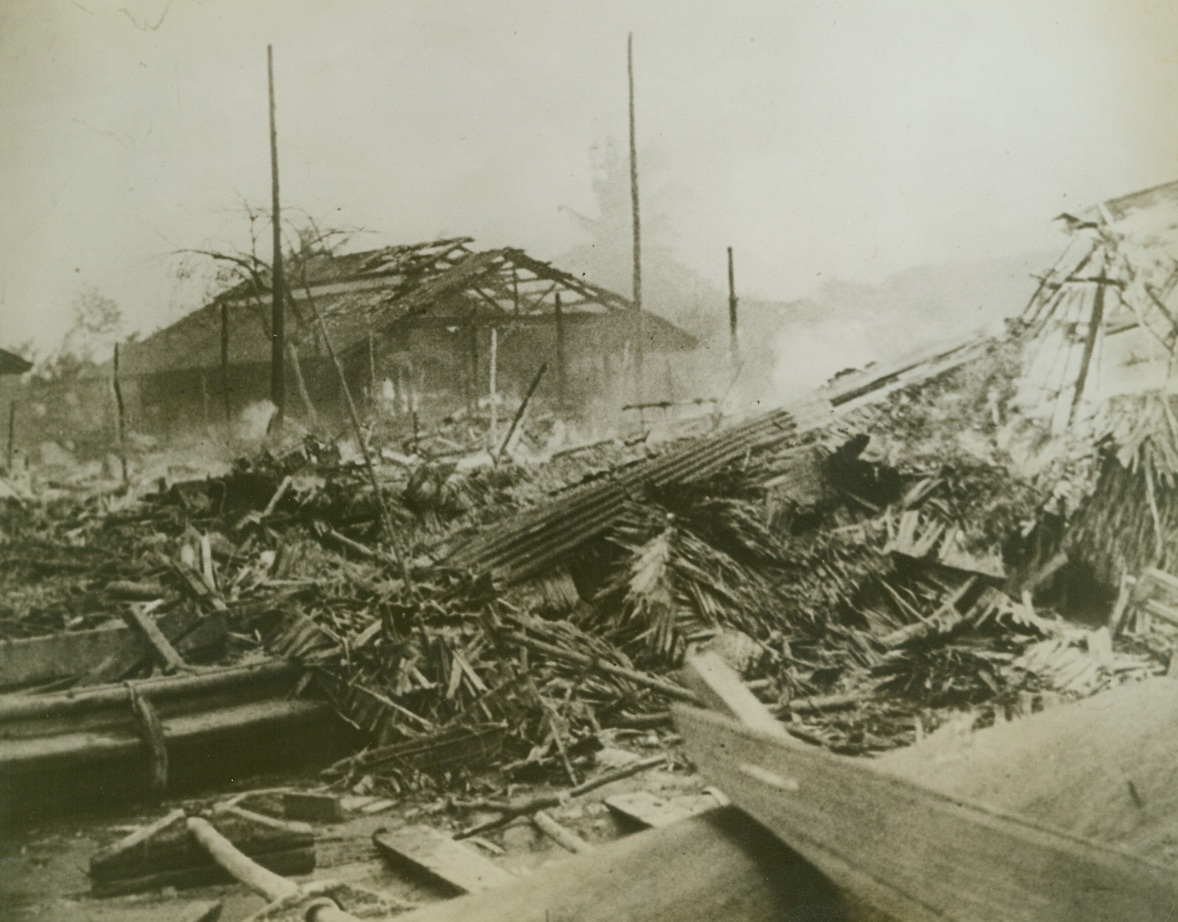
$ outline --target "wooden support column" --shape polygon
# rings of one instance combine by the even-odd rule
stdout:
[[[1084,341],[1082,356],[1068,419],[1069,425],[1074,422],[1075,416],[1083,397],[1096,344],[1103,324],[1105,287],[1110,283],[1103,265],[1095,283],[1096,287],[1093,304],[1088,320],[1088,330]]]
[[[555,310],[556,361],[557,381],[557,397],[559,410],[564,411],[567,407],[567,374],[564,319],[561,295],[558,291],[555,295]]]
[[[477,413],[478,391],[478,328],[474,309],[472,308],[468,331],[469,364],[468,369],[468,411],[473,418]]]
[[[497,402],[497,375],[498,341],[497,328],[493,325],[490,330],[489,373],[490,421],[489,439],[488,446],[493,451],[497,443],[497,425],[498,421]]]
[[[120,354],[119,345],[116,341],[114,347],[112,365],[112,378],[116,407],[117,429],[117,437],[123,483],[125,487],[129,486],[129,478],[126,448],[125,405],[120,378]]]
[[[734,264],[733,247],[727,247],[727,266],[729,297],[730,356],[733,373],[735,374],[740,364],[738,329],[738,302],[735,289],[734,274]]]
[[[285,414],[285,379],[284,370],[285,346],[284,281],[282,255],[279,181],[272,46],[267,45],[271,171],[273,251],[272,266],[271,368],[271,399],[277,409],[274,424],[276,432],[281,430]]]
[[[15,442],[15,430],[16,400],[11,400],[9,406],[7,436],[6,461],[6,470],[10,475],[12,472]]]
[[[221,336],[220,341],[221,387],[225,425],[229,426],[231,422],[231,413],[229,391],[229,349],[230,343],[228,305],[228,301],[222,301],[220,308]]]
[[[632,293],[634,316],[634,332],[635,354],[634,360],[636,395],[636,403],[642,404],[644,397],[643,375],[644,335],[642,309],[641,239],[638,173],[636,142],[636,129],[632,41],[632,33],[628,35],[627,54],[627,63],[629,98],[629,139],[633,250],[633,270]]]
[[[369,371],[368,380],[369,407],[374,413],[378,404],[375,347],[375,342],[370,313],[366,312],[368,356]]]

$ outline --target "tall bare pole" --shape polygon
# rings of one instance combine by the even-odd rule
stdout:
[[[272,183],[272,219],[273,231],[271,349],[271,399],[276,408],[275,427],[280,428],[283,424],[285,412],[285,381],[284,370],[285,332],[283,295],[284,281],[282,258],[281,225],[279,182],[272,47],[267,45],[269,104],[270,152]]]
[[[729,298],[730,353],[733,372],[740,366],[738,331],[738,300],[736,295],[734,277],[734,264],[733,247],[727,247],[727,263]]]
[[[633,270],[632,299],[634,305],[636,400],[640,404],[643,400],[643,370],[644,344],[642,306],[641,238],[636,131],[633,59],[633,36],[631,32],[628,36],[627,59],[629,102],[629,139],[633,248]]]

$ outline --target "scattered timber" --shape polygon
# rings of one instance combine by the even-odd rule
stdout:
[[[160,796],[163,777],[169,792],[186,790],[276,767],[328,763],[343,748],[344,736],[329,704],[290,696],[303,671],[290,664],[272,662],[250,666],[191,673],[62,693],[0,696],[0,821],[25,821],[62,810],[103,808],[150,791]]]

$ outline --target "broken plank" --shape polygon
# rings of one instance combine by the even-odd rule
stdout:
[[[137,606],[132,606],[122,614],[125,621],[130,628],[143,638],[157,663],[167,672],[176,672],[184,669],[187,665],[153,619],[147,613]]]
[[[1102,922],[1126,919],[1167,921],[1178,902],[1178,888],[1170,868],[951,797],[888,774],[873,765],[807,747],[787,746],[778,737],[750,730],[725,717],[678,705],[673,709],[689,758],[742,808],[841,885],[884,912],[906,920],[1065,922],[1079,918]]]
[[[781,724],[744,684],[734,670],[716,653],[710,651],[687,657],[683,672],[683,678],[700,699],[709,707],[735,718],[747,726],[785,738],[786,734]]]
[[[726,800],[712,793],[663,798],[647,791],[639,791],[610,796],[603,802],[613,813],[630,823],[645,828],[661,828],[726,804]]]
[[[407,826],[394,830],[379,831],[373,835],[373,842],[384,856],[396,863],[416,870],[459,893],[476,893],[516,881],[514,875],[492,863],[477,852],[429,827],[423,826]]]

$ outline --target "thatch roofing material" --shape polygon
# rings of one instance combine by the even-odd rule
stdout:
[[[836,410],[850,409],[872,399],[878,399],[897,388],[944,373],[978,355],[986,341],[972,340],[905,358],[897,362],[840,378],[823,393],[802,403],[763,414],[721,432],[691,440],[657,456],[613,472],[612,476],[568,491],[545,503],[442,550],[441,555],[451,565],[490,574],[507,583],[523,580],[550,567],[580,545],[607,530],[622,513],[629,498],[651,487],[661,487],[709,476],[754,450],[771,447],[817,430],[830,423]]]

